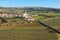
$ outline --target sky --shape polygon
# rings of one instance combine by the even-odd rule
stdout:
[[[0,0],[0,7],[47,7],[56,8],[60,8],[60,0]]]

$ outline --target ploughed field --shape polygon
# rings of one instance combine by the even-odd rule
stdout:
[[[1,23],[1,20],[0,23],[0,28],[14,28],[17,27],[15,28],[20,27],[39,27],[43,25],[41,25],[35,21],[30,21],[18,19],[7,19],[8,22],[6,23]]]

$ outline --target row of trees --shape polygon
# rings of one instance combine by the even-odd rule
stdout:
[[[60,13],[60,9],[53,8],[49,8],[39,7],[31,7],[29,8],[25,8],[25,10],[27,10],[29,12],[33,11],[42,12],[49,12]]]

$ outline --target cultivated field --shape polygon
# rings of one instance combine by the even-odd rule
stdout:
[[[58,40],[58,37],[56,33],[48,33],[50,32],[45,29],[47,28],[41,27],[43,28],[37,27],[28,27],[30,28],[26,27],[28,28],[14,28],[8,29],[0,30],[0,40]]]
[[[58,34],[54,32],[49,32],[49,30],[47,30],[47,28],[40,24],[35,21],[30,21],[24,20],[17,18],[19,19],[5,19],[9,22],[5,23],[1,23],[1,19],[0,22],[0,40],[58,40]],[[59,23],[60,25],[60,21],[59,16],[57,17],[58,16],[51,17],[50,13],[47,17],[46,13],[45,15],[41,15],[35,18],[42,21],[47,24],[51,26],[56,27],[55,29],[60,26]],[[53,13],[52,15],[54,15]],[[56,14],[55,13],[55,15],[56,15]],[[50,15],[50,16],[49,17],[49,15]]]
[[[54,40],[58,40],[58,35],[55,33],[50,33],[49,30],[45,29],[47,28],[42,25],[34,21],[31,21],[31,22],[19,19],[6,19],[9,21],[7,23],[3,23],[3,25],[0,21],[0,40]],[[50,38],[51,39],[49,39],[49,38]]]

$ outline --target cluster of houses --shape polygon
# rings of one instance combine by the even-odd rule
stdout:
[[[0,13],[0,17],[7,17],[5,18],[15,17],[20,16],[18,17],[22,16],[20,14],[10,13]]]
[[[20,17],[21,17],[21,16],[26,18],[28,20],[35,20],[35,17],[39,15],[34,14],[30,14],[26,13],[19,14],[9,13],[0,13],[0,17],[7,17],[5,18],[14,17],[18,17],[16,16]]]

